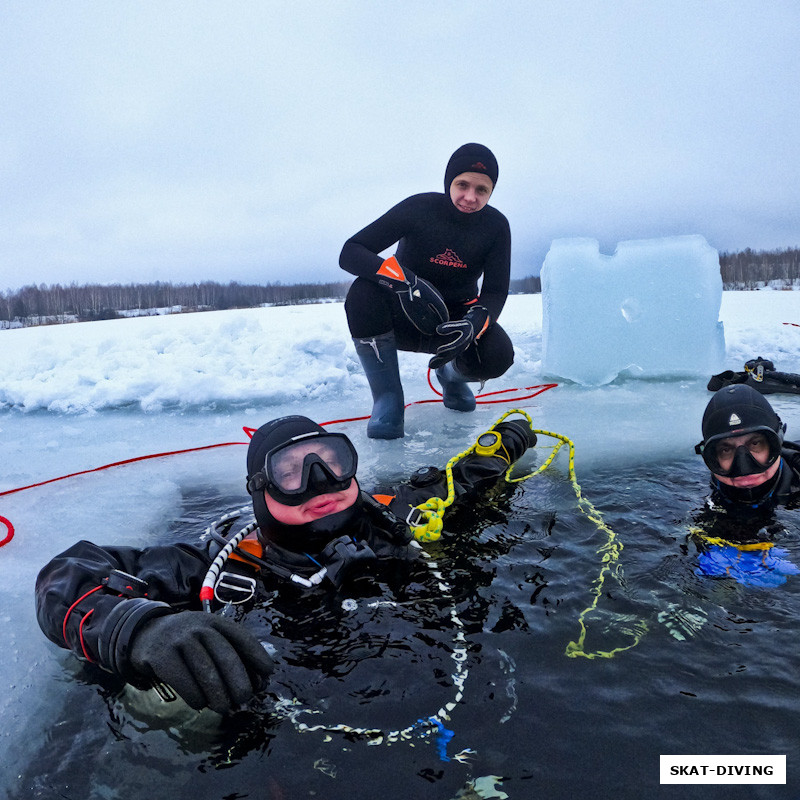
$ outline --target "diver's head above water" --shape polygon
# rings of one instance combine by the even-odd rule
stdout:
[[[251,496],[260,537],[292,550],[316,550],[341,533],[358,513],[360,490],[355,476],[358,460],[355,448],[344,434],[330,433],[307,417],[293,415],[273,420],[260,427],[253,435],[247,452],[247,489]]]
[[[782,465],[781,452],[786,428],[767,400],[756,390],[745,384],[737,384],[720,389],[715,393],[705,410],[702,422],[703,441],[696,446],[695,451],[700,454],[716,480],[719,490],[732,499],[753,502],[769,493],[777,481]]]

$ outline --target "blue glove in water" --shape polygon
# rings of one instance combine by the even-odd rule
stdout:
[[[147,621],[133,636],[129,659],[131,666],[145,677],[166,683],[191,707],[198,710],[207,707],[222,714],[246,702],[260,689],[264,680],[272,671],[272,660],[254,635],[231,620],[199,611],[183,611]]]
[[[789,553],[783,548],[773,547],[767,550],[745,551],[733,546],[719,546],[715,545],[699,555],[696,574],[715,577],[730,577],[744,585],[767,587],[774,587],[786,583],[787,575],[800,574],[800,569],[785,558]]]
[[[394,291],[397,295],[404,313],[415,328],[425,335],[433,336],[439,324],[449,319],[449,314],[445,303],[439,292],[428,282],[400,266],[394,256],[384,261],[376,274],[378,283]]]
[[[489,313],[483,306],[474,306],[467,313],[463,319],[445,322],[437,326],[436,333],[447,341],[437,347],[436,354],[429,360],[429,368],[436,369],[453,360],[466,350],[484,331],[490,322]]]

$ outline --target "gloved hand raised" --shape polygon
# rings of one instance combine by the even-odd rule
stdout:
[[[445,302],[439,293],[431,284],[400,265],[394,256],[384,261],[376,274],[378,282],[396,293],[404,313],[411,323],[424,335],[433,335],[438,324],[448,321],[449,315]]]
[[[144,676],[168,684],[188,705],[197,710],[208,707],[219,713],[230,711],[250,699],[261,687],[264,680],[272,671],[272,661],[258,640],[249,632],[229,619],[197,611],[183,611],[147,621],[133,636],[129,659],[131,665]]]
[[[429,361],[429,368],[436,369],[453,360],[467,349],[470,344],[481,336],[490,323],[489,311],[481,306],[473,306],[461,320],[447,321],[437,326],[436,333],[447,340],[438,347],[436,353]]]

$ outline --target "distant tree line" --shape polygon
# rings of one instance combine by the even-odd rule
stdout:
[[[161,282],[143,284],[81,285],[29,285],[15,291],[0,292],[0,327],[105,319],[133,313],[155,313],[155,309],[166,309],[172,312],[248,308],[263,305],[291,305],[343,299],[352,280],[339,282],[284,284],[244,284],[233,281],[226,284],[211,281],[189,284],[176,284]],[[771,251],[754,251],[749,248],[741,252],[720,254],[720,268],[724,289],[754,289],[769,283],[787,286],[800,283],[800,248]],[[541,282],[539,276],[529,276],[521,279],[511,279],[510,292],[518,294],[541,293]]]
[[[344,299],[351,282],[347,280],[342,282],[256,285],[233,282],[223,284],[209,281],[191,284],[175,284],[160,282],[146,284],[80,285],[28,285],[16,291],[0,292],[0,322],[10,323],[15,320],[20,324],[31,325],[77,321],[112,319],[131,312],[154,313],[156,309],[166,309],[171,312],[233,309],[257,307],[261,305],[292,305]],[[532,276],[511,281],[511,291],[515,293],[535,293],[541,291],[540,278]]]
[[[255,307],[265,304],[278,305],[291,305],[343,297],[351,281],[285,285],[280,283],[261,285],[232,282],[224,284],[209,281],[192,284],[175,284],[160,282],[146,284],[80,285],[31,285],[12,292],[0,293],[0,321],[29,320],[28,324],[40,324],[46,322],[80,321],[115,318],[122,312],[146,311],[164,308],[179,311],[218,310]]]
[[[510,293],[515,294],[535,294],[541,292],[541,280],[539,276],[529,276],[521,279],[512,279],[510,282]]]
[[[722,252],[719,259],[724,290],[743,289],[754,289],[769,283],[776,283],[788,287],[795,284],[800,285],[800,249],[796,248],[772,251],[754,251],[748,248],[743,251],[734,253]]]

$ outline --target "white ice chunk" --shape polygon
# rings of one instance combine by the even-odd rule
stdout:
[[[597,240],[583,238],[554,240],[541,270],[543,312],[542,373],[588,385],[603,385],[619,377],[680,377],[709,376],[722,370],[725,353],[723,324],[718,320],[722,294],[718,252],[699,235],[619,242],[613,257],[601,254]]]

